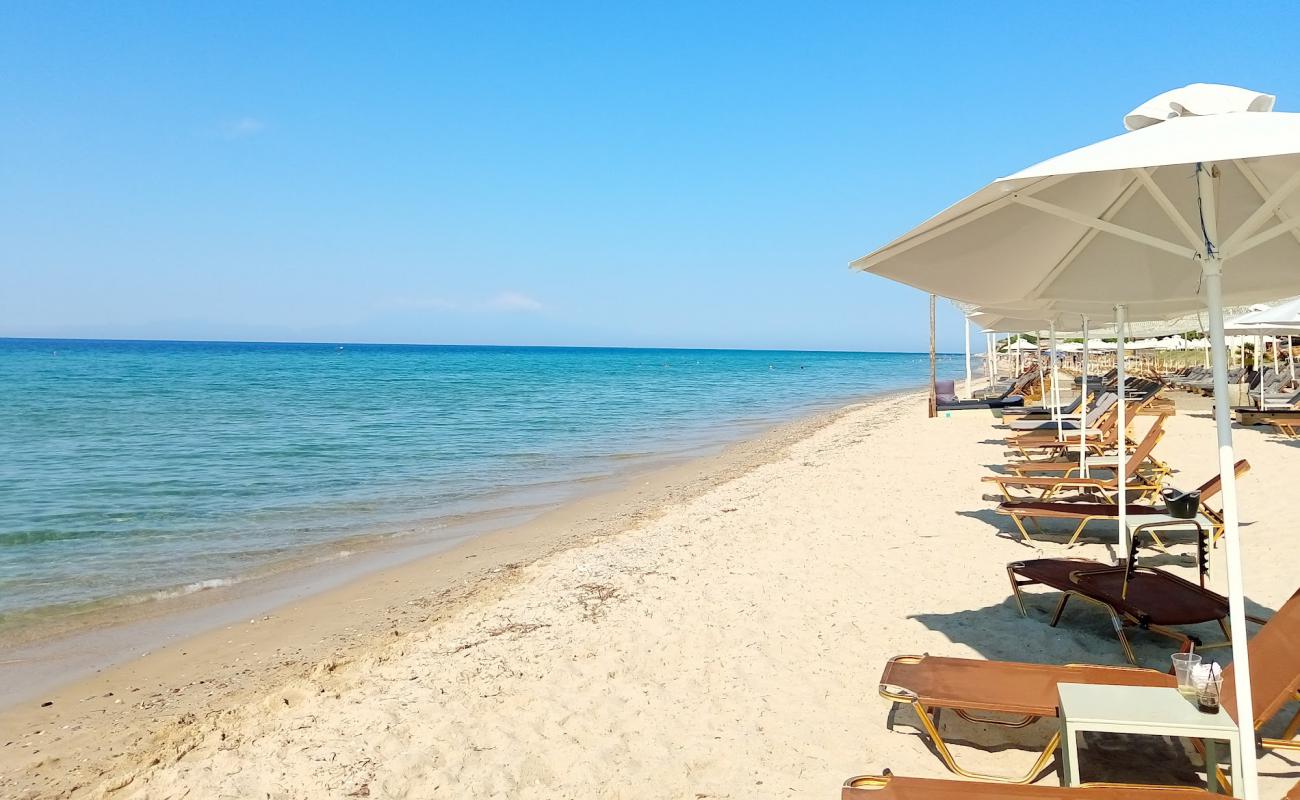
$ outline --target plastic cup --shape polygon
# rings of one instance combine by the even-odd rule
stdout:
[[[1217,713],[1219,709],[1223,678],[1222,673],[1217,664],[1211,664],[1205,674],[1200,676],[1196,686],[1198,709],[1205,713]]]
[[[1195,699],[1197,695],[1197,690],[1193,678],[1194,672],[1201,662],[1202,658],[1199,654],[1187,653],[1176,653],[1171,656],[1176,678],[1178,691],[1184,696]]]

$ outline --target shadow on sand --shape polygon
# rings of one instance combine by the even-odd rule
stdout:
[[[998,605],[944,614],[921,614],[910,617],[953,642],[964,644],[985,659],[1057,664],[1088,663],[1128,666],[1107,614],[1084,604],[1068,607],[1058,627],[1048,625],[1059,594],[1053,591],[1025,591],[1026,616],[1021,616],[1011,595]],[[1080,768],[1083,781],[1204,785],[1205,777],[1202,759],[1186,741],[1167,737],[1134,736],[1105,733],[1088,733],[1080,741]],[[979,751],[970,755],[1020,750],[1026,753],[1023,765],[999,767],[1006,772],[1028,768],[1035,751],[1040,750],[1057,727],[1056,719],[1044,719],[1021,730],[970,722],[950,713],[940,715],[939,728],[949,743]],[[1135,629],[1128,634],[1141,663],[1165,671],[1174,647],[1169,639]],[[888,718],[889,727],[906,726],[909,734],[920,736],[933,751],[911,708],[895,706]],[[1186,631],[1211,642],[1221,638],[1216,624],[1184,627]],[[1265,735],[1278,735],[1294,710],[1278,715],[1265,730]],[[1248,613],[1268,618],[1274,611],[1247,598]],[[1225,664],[1231,661],[1229,649],[1211,650],[1213,660]],[[1285,764],[1300,766],[1294,758],[1282,753]]]

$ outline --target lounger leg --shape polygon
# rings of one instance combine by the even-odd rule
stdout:
[[[1148,528],[1144,532],[1151,536],[1152,539],[1155,546],[1163,552],[1168,553],[1167,547],[1164,544],[1156,532],[1152,529]]]
[[[966,770],[957,764],[941,734],[931,719],[929,711],[922,703],[913,701],[912,706],[941,759],[952,772],[972,779],[1015,784],[1028,784],[1036,779],[1050,760],[1059,742],[1059,732],[1054,733],[1028,773],[1018,778],[977,773]],[[1020,724],[1012,724],[1012,727],[1022,727],[1035,720],[1029,719]]]
[[[1054,611],[1052,618],[1050,622],[1050,626],[1055,627],[1058,623],[1062,615],[1066,605],[1071,596],[1071,594],[1067,592],[1062,595]]]
[[[1075,546],[1083,531],[1086,525],[1093,518],[1089,517],[1086,517],[1081,520],[1068,541],[1066,546],[1069,548]]]
[[[1123,620],[1112,612],[1111,614],[1112,624],[1116,631],[1127,660],[1132,664],[1136,666],[1138,662],[1125,632]]]
[[[1013,591],[1013,597],[1020,613],[1022,617],[1028,617],[1024,606],[1018,581],[1011,565],[1008,565],[1007,572]]]
[[[1018,529],[1024,542],[1031,542],[1032,540],[1020,519],[1019,516],[1013,513],[1009,515]]]

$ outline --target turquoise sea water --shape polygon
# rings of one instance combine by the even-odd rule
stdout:
[[[362,534],[389,534],[441,519],[542,501],[573,481],[615,474],[635,463],[741,437],[761,426],[881,391],[925,384],[928,366],[925,354],[293,344],[0,340],[0,626],[120,602],[134,602],[234,581],[272,565]],[[943,356],[939,374],[953,376],[963,370],[958,357]]]

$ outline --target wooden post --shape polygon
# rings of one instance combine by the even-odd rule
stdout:
[[[929,354],[930,386],[928,415],[931,419],[937,417],[936,372],[936,341],[935,337],[936,319],[936,296],[931,294],[929,300],[930,326]]]

